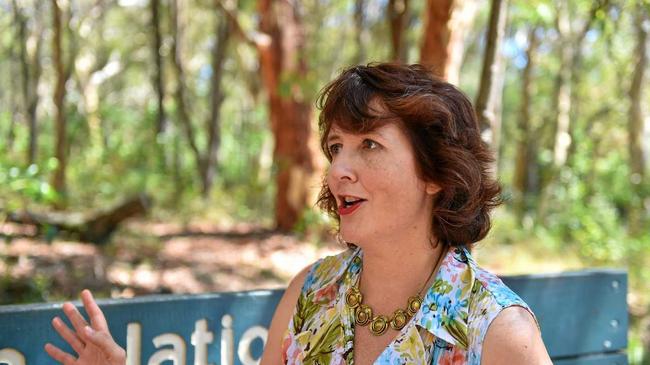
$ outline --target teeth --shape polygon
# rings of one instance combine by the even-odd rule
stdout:
[[[347,203],[352,202],[357,200],[357,199],[352,197],[346,196],[345,198],[344,196],[344,201]]]

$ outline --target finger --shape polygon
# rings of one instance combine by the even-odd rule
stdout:
[[[78,335],[72,331],[59,317],[55,317],[52,321],[52,324],[54,328],[63,339],[73,348],[75,352],[79,354],[84,349],[85,345]]]
[[[48,354],[50,356],[57,361],[65,365],[74,365],[76,358],[69,354],[63,351],[57,347],[49,343],[45,344],[45,350]]]
[[[73,304],[69,302],[63,303],[63,310],[67,317],[69,319],[78,335],[83,339],[83,328],[88,324],[84,318]]]
[[[96,303],[90,291],[86,289],[81,292],[81,297],[93,328],[96,330],[103,330],[109,333],[108,325],[105,318],[104,314]]]
[[[93,330],[89,325],[84,328],[84,334],[86,339],[91,343],[99,348],[108,357],[112,359],[120,360],[124,360],[126,358],[126,354],[124,350],[118,345],[114,341],[110,334],[106,332]]]

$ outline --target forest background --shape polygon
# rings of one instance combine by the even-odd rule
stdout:
[[[475,103],[484,137],[499,157],[493,169],[503,185],[506,204],[495,211],[493,232],[475,250],[481,264],[501,274],[544,272],[602,266],[626,268],[629,272],[630,364],[650,364],[650,124],[648,82],[648,33],[650,29],[650,0],[418,0],[0,0],[0,238],[0,304],[71,299],[87,286],[100,296],[125,297],[142,294],[238,290],[285,285],[290,277],[318,256],[340,250],[333,237],[334,222],[313,207],[327,162],[319,151],[315,97],[320,88],[346,66],[375,61],[422,62],[466,92]]]

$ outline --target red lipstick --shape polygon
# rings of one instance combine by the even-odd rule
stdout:
[[[365,200],[360,200],[350,205],[349,206],[345,204],[341,205],[338,209],[339,215],[348,215],[352,213],[357,210],[364,201]]]

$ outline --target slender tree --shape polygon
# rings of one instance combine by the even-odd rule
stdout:
[[[69,70],[67,71],[64,63],[63,54],[63,40],[64,24],[62,10],[57,0],[51,0],[52,7],[53,35],[52,49],[53,55],[53,61],[56,75],[56,79],[53,99],[56,110],[55,121],[55,154],[58,164],[54,172],[52,183],[54,188],[64,199],[61,205],[65,205],[66,185],[67,151],[67,132],[65,106],[65,86],[69,76]]]
[[[91,151],[99,152],[99,156],[107,148],[108,138],[100,113],[100,104],[102,100],[100,93],[100,87],[106,80],[119,72],[121,67],[118,54],[112,51],[104,41],[101,36],[105,27],[105,18],[110,2],[98,2],[79,15],[77,25],[73,31],[76,36],[76,42],[79,43],[74,70],[75,81],[79,87],[86,121],[90,135],[90,145],[97,147]],[[81,27],[93,27],[94,31],[88,33],[80,32]]]
[[[153,86],[156,96],[157,103],[156,124],[156,135],[164,134],[167,128],[167,119],[164,107],[165,83],[163,68],[163,58],[161,54],[162,40],[161,19],[160,15],[161,7],[160,0],[150,0],[151,24],[151,34],[153,35],[152,54],[154,65]]]
[[[37,126],[37,109],[39,100],[37,91],[38,85],[42,71],[41,62],[42,28],[40,16],[41,2],[36,2],[33,16],[31,21],[34,25],[35,31],[30,32],[28,23],[28,19],[16,0],[12,0],[14,15],[18,29],[17,33],[18,37],[17,41],[19,49],[21,88],[23,114],[27,122],[29,133],[29,141],[26,156],[26,160],[29,165],[36,161],[38,133]],[[28,43],[33,43],[34,47],[28,47]]]
[[[575,146],[572,142],[575,123],[571,123],[575,104],[573,99],[576,95],[574,88],[577,77],[575,70],[579,67],[582,57],[583,42],[587,34],[592,27],[599,11],[609,8],[609,0],[598,0],[591,3],[590,11],[582,22],[582,27],[577,26],[581,23],[575,20],[572,14],[571,2],[557,2],[555,23],[559,38],[557,45],[557,49],[560,66],[557,74],[552,98],[554,105],[554,116],[551,124],[552,136],[547,147],[553,154],[551,166],[541,174],[539,203],[538,208],[538,220],[544,221],[550,202],[551,186],[562,169],[570,159]]]
[[[634,54],[634,69],[629,91],[630,103],[628,114],[628,149],[630,174],[629,179],[636,199],[632,203],[630,210],[628,231],[633,235],[640,233],[643,226],[642,222],[644,210],[641,187],[646,179],[643,137],[643,89],[648,59],[647,48],[648,30],[644,25],[650,18],[648,14],[648,8],[638,3],[635,20],[636,40],[636,46]]]
[[[491,4],[488,31],[486,35],[486,46],[483,61],[480,83],[475,105],[481,131],[485,137],[486,142],[490,143],[495,153],[499,152],[501,125],[501,119],[500,110],[505,72],[503,58],[500,53],[501,45],[505,30],[508,4],[508,0],[492,0]],[[497,155],[494,172],[496,174],[496,168],[499,156]]]
[[[571,2],[557,2],[556,28],[560,37],[558,47],[560,66],[557,76],[554,96],[556,115],[554,128],[553,151],[553,161],[556,169],[564,165],[568,159],[572,142],[571,112],[574,105],[572,98],[575,78],[575,71],[579,66],[582,56],[582,48],[583,42],[595,19],[598,11],[606,8],[610,5],[608,0],[594,1],[582,27],[576,29],[575,20],[572,16]]]
[[[425,8],[423,33],[420,58],[420,62],[433,68],[435,74],[454,84],[458,84],[460,69],[462,62],[464,50],[464,37],[474,18],[477,8],[477,0],[428,0]]]
[[[531,111],[531,107],[533,95],[533,71],[536,53],[539,44],[539,40],[536,32],[538,27],[534,27],[529,31],[528,38],[528,47],[526,53],[526,65],[523,70],[522,77],[522,94],[519,115],[517,119],[516,138],[516,146],[515,169],[513,179],[514,201],[514,208],[517,219],[520,224],[523,222],[523,218],[526,211],[526,198],[528,192],[531,162],[535,155],[531,147],[532,140]]]
[[[311,136],[310,118],[311,114],[311,103],[308,99],[299,82],[306,77],[308,71],[307,60],[304,50],[306,41],[299,8],[300,2],[296,0],[258,0],[259,29],[265,36],[256,42],[260,58],[260,69],[263,82],[269,98],[269,113],[271,128],[275,139],[274,156],[274,163],[276,167],[276,196],[275,207],[276,225],[279,230],[291,230],[299,220],[303,211],[306,207],[310,195],[309,186],[314,170],[314,164],[308,141]]]
[[[211,112],[205,124],[206,128],[207,141],[205,151],[201,151],[197,139],[197,134],[192,123],[192,115],[187,96],[185,69],[182,56],[183,34],[185,25],[180,0],[174,0],[172,8],[172,31],[174,38],[172,45],[173,63],[177,79],[175,95],[177,106],[178,119],[183,129],[194,156],[201,183],[201,192],[205,198],[211,190],[216,169],[217,154],[220,138],[219,128],[220,120],[220,110],[224,97],[221,84],[223,76],[223,63],[225,59],[226,51],[231,32],[231,21],[227,18],[217,22],[212,53],[212,60],[211,95],[210,100]]]
[[[171,47],[172,55],[172,64],[175,72],[176,80],[175,97],[177,117],[180,126],[184,131],[188,142],[196,163],[197,169],[201,166],[201,153],[196,142],[195,131],[190,120],[189,101],[187,95],[185,69],[183,58],[183,35],[185,28],[184,14],[182,14],[183,8],[180,0],[172,0],[171,15],[172,19],[171,24],[173,40]]]
[[[391,32],[391,60],[405,62],[407,59],[407,48],[404,40],[404,36],[406,25],[409,19],[409,0],[389,0],[387,4],[387,15]]]
[[[214,43],[212,49],[212,63],[211,92],[210,105],[211,111],[206,122],[207,128],[207,136],[208,140],[206,150],[202,158],[203,162],[201,169],[202,192],[204,196],[207,196],[212,187],[216,171],[218,150],[220,145],[220,112],[224,97],[222,82],[224,71],[223,65],[226,58],[226,53],[232,31],[232,23],[223,15],[215,28]]]
[[[365,0],[355,0],[354,15],[355,40],[356,48],[356,54],[355,58],[354,63],[359,64],[363,62],[366,58],[366,53],[365,44],[367,40],[367,36],[364,24],[365,22]]]

